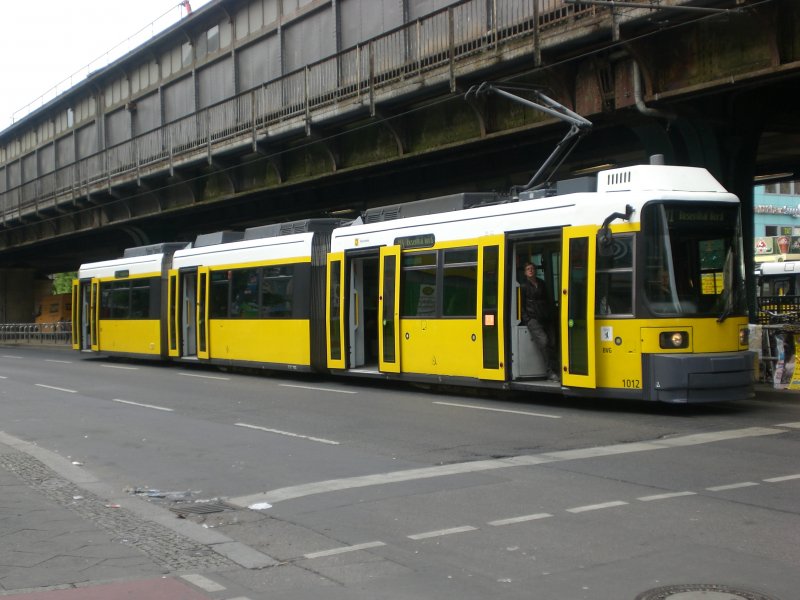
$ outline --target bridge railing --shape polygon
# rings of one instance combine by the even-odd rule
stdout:
[[[138,179],[143,170],[152,172],[171,167],[177,161],[194,158],[201,151],[212,153],[218,145],[253,143],[269,127],[295,120],[297,126],[306,126],[313,112],[346,100],[362,103],[366,97],[372,103],[379,92],[388,87],[406,84],[418,86],[427,71],[448,69],[452,82],[458,64],[473,55],[499,49],[501,44],[538,33],[555,25],[602,10],[592,5],[568,4],[561,0],[538,0],[522,2],[518,0],[464,0],[253,89],[83,158],[30,181],[9,188],[0,195],[0,209],[3,223],[89,195],[94,191]],[[23,179],[20,160],[19,178]]]
[[[71,343],[71,322],[59,322],[57,323],[8,323],[0,324],[0,344],[46,344],[67,345]]]

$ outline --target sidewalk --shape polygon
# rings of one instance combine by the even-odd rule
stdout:
[[[218,533],[178,518],[175,514],[135,498],[108,498],[114,496],[92,492],[93,487],[102,492],[102,485],[89,479],[83,483],[81,476],[66,478],[29,453],[9,443],[10,436],[0,433],[0,537],[0,597],[21,600],[117,600],[136,598],[161,600],[256,600],[256,596],[245,596],[242,589],[231,591],[228,577],[249,568],[261,568],[276,564],[272,559]]]

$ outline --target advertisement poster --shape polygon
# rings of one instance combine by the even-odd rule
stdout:
[[[788,384],[788,389],[793,390],[800,390],[800,369],[797,368],[797,361],[798,359],[797,354],[795,351],[794,362],[794,368],[791,376],[789,386]],[[797,348],[800,343],[800,334],[794,334],[794,347]]]
[[[796,371],[796,357],[795,352],[796,342],[800,340],[800,335],[785,332],[775,334],[775,347],[777,359],[773,380],[773,389],[800,389],[800,372]],[[798,379],[795,379],[796,372]],[[792,386],[799,386],[796,388]]]
[[[773,254],[774,250],[774,237],[756,237],[755,240],[755,255],[766,255]]]

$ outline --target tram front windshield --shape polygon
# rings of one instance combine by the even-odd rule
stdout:
[[[670,316],[715,317],[722,320],[732,315],[745,315],[747,311],[744,289],[744,265],[741,241],[741,225],[738,205],[703,204],[680,202],[659,202],[646,205],[642,214],[643,254],[639,279],[646,309],[655,316]]]

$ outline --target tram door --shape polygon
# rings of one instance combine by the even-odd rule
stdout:
[[[87,280],[83,281],[74,280],[72,284],[72,347],[76,350],[90,350],[92,347],[92,328],[94,321],[91,308],[92,304],[91,299],[91,281]]]
[[[378,311],[378,317],[380,324],[378,329],[379,347],[379,369],[384,372],[399,373],[401,369],[400,344],[400,282],[401,264],[400,245],[380,248],[380,261]]]
[[[559,295],[561,270],[560,260],[561,252],[559,240],[550,236],[546,238],[518,240],[513,246],[512,273],[509,278],[510,292],[509,332],[512,355],[511,379],[544,379],[548,373],[548,366],[545,358],[533,341],[527,327],[523,321],[523,286],[525,282],[524,268],[526,263],[533,263],[537,268],[537,276],[544,285],[550,297],[554,312],[554,321],[552,329],[546,333],[552,338],[549,350],[558,356],[558,337],[560,313]]]
[[[379,364],[379,343],[378,322],[379,300],[379,256],[375,254],[366,256],[357,256],[349,259],[349,275],[350,285],[348,314],[349,366],[351,368],[377,371]]]
[[[589,388],[596,388],[595,323],[595,282],[596,242],[597,226],[568,227],[564,229],[563,240],[563,271],[565,275],[561,284],[562,312],[561,327],[562,383],[566,386]]]
[[[180,324],[179,337],[180,356],[184,358],[197,358],[197,271],[193,269],[179,272],[179,289],[176,296],[180,301],[177,318]]]

